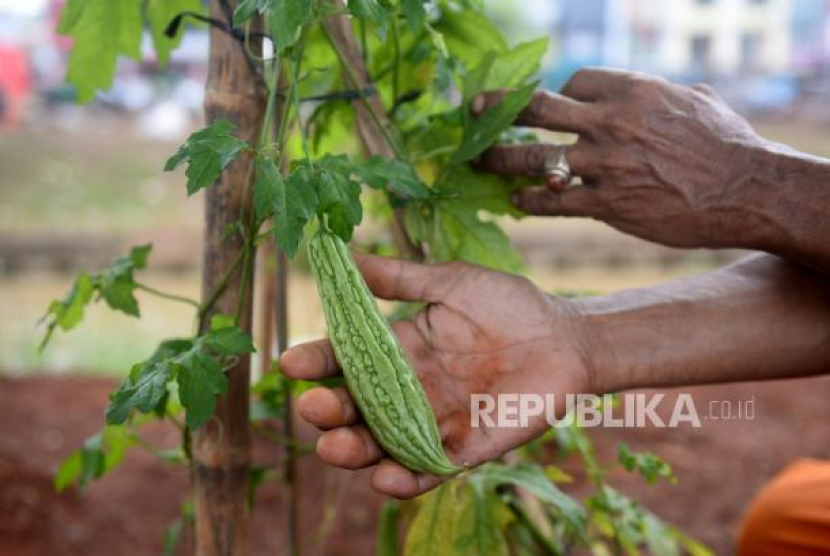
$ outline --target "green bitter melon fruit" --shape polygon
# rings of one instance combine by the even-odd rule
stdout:
[[[436,420],[423,389],[394,333],[380,311],[345,243],[322,224],[308,243],[309,259],[321,298],[330,337],[336,357],[343,371],[348,388],[369,428],[379,443],[391,456],[411,470],[439,475],[450,475],[463,470],[451,462],[444,451]]]

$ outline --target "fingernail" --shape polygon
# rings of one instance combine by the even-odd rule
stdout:
[[[548,175],[545,180],[546,184],[548,190],[559,193],[563,192],[566,188],[567,184],[560,176],[552,175]]]
[[[480,94],[472,101],[472,112],[477,115],[481,113],[484,109],[486,104],[486,99],[484,94]]]

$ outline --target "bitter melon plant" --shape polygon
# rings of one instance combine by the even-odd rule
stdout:
[[[250,274],[256,248],[269,237],[292,260],[306,237],[334,348],[355,401],[376,438],[388,453],[413,470],[448,476],[461,470],[445,455],[436,422],[423,390],[386,320],[382,317],[346,246],[365,214],[385,224],[393,222],[426,261],[463,260],[506,271],[521,272],[520,258],[497,222],[501,216],[520,216],[507,200],[516,182],[475,172],[468,163],[499,139],[507,139],[512,122],[531,97],[548,41],[546,37],[510,46],[479,0],[217,0],[208,20],[201,0],[68,0],[58,30],[75,39],[67,76],[83,102],[111,85],[119,55],[139,58],[143,25],[149,28],[159,63],[164,64],[181,38],[182,21],[196,17],[231,36],[264,89],[267,104],[258,141],[241,140],[231,122],[218,119],[192,135],[167,162],[166,171],[186,164],[186,190],[190,196],[213,186],[222,173],[245,152],[253,162],[245,189],[251,207],[224,231],[243,247],[217,288],[203,303],[160,292],[135,278],[146,267],[150,246],[138,247],[103,272],[80,274],[67,295],[48,306],[45,344],[56,330],[69,331],[80,323],[86,306],[99,300],[133,318],[140,315],[137,291],[195,305],[196,332],[191,337],[163,341],[147,359],[129,368],[121,385],[111,394],[104,428],[62,463],[55,483],[61,488],[99,478],[118,464],[127,448],[140,445],[170,463],[189,463],[191,432],[211,421],[217,399],[228,391],[226,370],[255,350],[250,335],[239,327],[241,304],[234,315],[206,317],[232,277]],[[707,554],[707,550],[614,490],[603,479],[609,466],[598,462],[588,437],[578,429],[554,432],[517,452],[518,464],[489,464],[445,483],[400,514],[393,506],[383,516],[381,556],[398,553],[394,516],[405,515],[409,525],[401,550],[406,556],[538,554],[564,555],[579,545],[596,554]],[[278,374],[268,372],[252,390],[251,428],[262,432],[263,420],[284,418],[283,400],[299,389]],[[543,461],[539,447],[548,439],[560,454],[576,453],[582,457],[593,492],[586,501],[574,500],[556,486],[569,476]],[[182,430],[182,448],[173,452],[158,450],[140,436],[138,429],[156,416]],[[621,449],[618,464],[652,478],[670,476],[670,469],[652,454],[635,454]],[[358,152],[357,117],[369,113],[389,158]],[[471,116],[470,105],[479,92],[508,89],[501,103],[477,119]],[[349,53],[327,25],[330,17],[338,19],[354,40]],[[251,491],[269,475],[267,468],[253,464],[249,477]],[[384,253],[408,254],[383,236],[376,243]],[[181,522],[169,530],[171,539],[183,528]]]
[[[309,258],[323,304],[330,337],[350,391],[375,438],[387,452],[412,470],[440,475],[454,474],[462,469],[449,460],[443,449],[437,423],[424,391],[401,346],[387,321],[381,314],[345,243],[322,224],[308,243]]]

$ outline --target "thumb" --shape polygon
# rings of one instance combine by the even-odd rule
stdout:
[[[533,187],[525,188],[514,193],[511,197],[511,201],[516,207],[529,214],[543,216],[581,216],[592,217],[598,215],[599,203],[599,195],[596,189],[584,185],[566,189],[560,192],[551,191],[548,187]]]
[[[357,252],[353,252],[354,259],[368,286],[374,295],[383,299],[406,301],[420,301],[434,303],[441,301],[441,285],[446,283],[451,277],[451,264],[426,264],[413,262],[401,259],[383,257]]]

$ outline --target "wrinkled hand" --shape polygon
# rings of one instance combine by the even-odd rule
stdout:
[[[567,301],[547,296],[526,279],[463,263],[429,265],[358,254],[355,258],[371,290],[380,298],[429,303],[411,320],[397,322],[393,327],[424,387],[437,419],[446,451],[454,462],[472,466],[491,460],[543,433],[548,428],[543,415],[530,421],[527,428],[471,428],[470,394],[527,393],[555,393],[564,406],[564,393],[589,392],[591,382],[583,354],[580,326]],[[327,463],[352,470],[377,465],[371,478],[376,491],[402,498],[413,497],[439,484],[442,478],[410,471],[387,457],[369,433],[346,388],[329,389],[320,387],[306,392],[297,403],[302,417],[326,432],[318,439],[317,454]],[[316,380],[341,374],[328,339],[293,347],[281,358],[281,368],[289,377]]]
[[[667,245],[681,247],[751,247],[757,241],[752,237],[763,217],[752,215],[760,194],[753,176],[760,171],[759,162],[771,145],[756,134],[744,119],[735,113],[706,85],[691,87],[675,85],[665,80],[621,71],[588,69],[578,72],[558,94],[539,91],[515,122],[520,125],[579,134],[577,144],[568,147],[565,155],[575,175],[581,176],[585,185],[564,189],[553,182],[547,187],[531,187],[514,194],[515,205],[532,215],[586,216],[598,219],[624,232]],[[494,147],[482,155],[479,167],[498,173],[542,178],[545,151],[551,147],[540,144]],[[480,113],[501,100],[503,92],[481,94],[473,104],[473,112]]]

